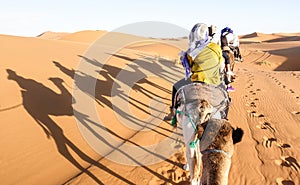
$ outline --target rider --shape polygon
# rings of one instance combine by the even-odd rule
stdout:
[[[220,31],[217,31],[217,27],[215,25],[211,25],[209,28],[208,26],[209,32],[210,41],[216,43],[216,44],[220,44]]]
[[[206,24],[202,23],[197,23],[192,29],[189,35],[189,48],[186,53],[186,55],[181,56],[187,58],[188,64],[190,74],[187,79],[183,79],[174,84],[173,88],[172,97],[172,104],[170,108],[170,114],[163,119],[168,121],[172,119],[175,114],[174,99],[176,93],[179,88],[190,83],[197,82],[203,83],[212,84],[217,86],[221,84],[220,75],[220,65],[222,61],[223,63],[222,51],[220,47],[217,43],[212,41],[214,37],[213,36],[215,26],[209,34],[209,28]]]
[[[225,67],[223,72],[224,82],[226,86],[226,90],[231,92],[235,91],[235,90],[231,85],[231,79],[234,74],[231,70],[230,65],[230,59],[229,55],[231,55],[228,53],[232,53],[231,49],[228,46],[224,46],[222,49],[222,53],[223,57],[225,60]]]
[[[234,53],[235,61],[239,61],[242,62],[243,60],[243,59],[240,52],[239,45],[239,40],[237,35],[235,34],[234,33],[232,29],[228,27],[226,27],[221,30],[221,47],[223,48],[225,46],[229,46]]]

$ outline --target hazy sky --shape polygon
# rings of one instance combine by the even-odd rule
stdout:
[[[74,32],[82,30],[106,30],[110,31],[122,26],[136,22],[147,21],[160,21],[175,24],[186,29],[190,30],[194,24],[200,22],[217,25],[220,29],[228,25],[239,34],[244,34],[251,33],[255,31],[259,32],[270,33],[286,32],[291,33],[300,32],[300,1],[298,0],[244,0],[227,0],[229,1],[209,0],[205,1],[199,0],[151,0],[147,1],[141,0],[86,0],[82,1],[66,0],[51,0],[46,1],[26,0],[3,0],[0,5],[0,34],[4,34],[26,36],[36,36],[46,31],[65,32]]]

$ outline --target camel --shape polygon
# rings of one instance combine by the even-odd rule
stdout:
[[[233,154],[234,150],[234,144],[240,142],[243,135],[243,130],[239,128],[234,129],[228,121],[224,120],[213,119],[201,125],[200,134],[199,132],[197,136],[201,138],[201,143],[200,150],[202,154],[202,166],[203,164],[201,179],[201,185],[228,185],[228,178],[231,162],[231,158]],[[212,141],[210,136],[215,134],[215,129],[217,128],[219,129],[215,136]]]
[[[229,50],[228,55],[230,59],[230,65],[228,69],[229,70],[233,72],[235,64],[237,61],[235,59],[234,52],[235,50],[233,48],[227,47],[228,48],[227,50],[228,52]],[[230,73],[228,74],[227,72],[226,76],[226,78],[227,78],[229,82],[233,82],[235,78],[235,75]],[[225,71],[226,73],[227,71],[227,70]]]
[[[176,96],[176,115],[177,121],[182,125],[184,141],[186,148],[186,155],[187,163],[184,167],[189,169],[190,173],[190,182],[192,185],[197,184],[209,185],[214,184],[227,184],[232,155],[234,150],[233,143],[240,141],[243,134],[242,129],[233,129],[229,122],[224,119],[224,111],[229,104],[227,92],[219,87],[202,83],[192,83],[179,89]]]

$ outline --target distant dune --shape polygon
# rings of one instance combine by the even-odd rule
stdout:
[[[279,33],[267,34],[256,32],[253,33],[244,35],[239,36],[239,37],[241,40],[241,42],[277,42],[294,41],[300,41],[300,33]]]
[[[48,31],[46,32],[45,32],[37,36],[37,37],[45,39],[52,39],[56,40],[60,39],[64,36],[70,34],[66,32],[54,32]]]
[[[260,34],[261,36],[261,33],[255,32],[254,32],[250,34],[242,35],[240,37],[241,39],[245,38],[249,38],[258,37]]]
[[[73,33],[59,32],[54,32],[48,31],[41,34],[37,36],[37,37],[45,39],[62,40],[77,42],[81,42],[90,43],[94,41],[101,36],[106,33],[106,31],[98,30],[84,30],[86,31],[81,31]]]
[[[74,41],[81,42],[91,43],[92,42],[96,39],[100,37],[107,32],[99,30],[95,31],[85,30],[87,31],[81,31],[65,35],[60,38],[62,40]]]
[[[259,55],[261,55],[261,58],[258,58],[259,62],[263,61],[267,61],[271,64],[267,66],[274,70],[280,70],[278,71],[287,70],[300,70],[299,58],[300,56],[300,34],[298,33],[292,34],[294,33],[283,33],[265,34],[256,32],[251,34],[240,36],[240,41],[244,49],[250,51],[255,51]]]

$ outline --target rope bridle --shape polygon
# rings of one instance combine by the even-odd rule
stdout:
[[[231,158],[231,155],[227,152],[223,150],[215,149],[207,149],[203,151],[201,151],[202,156],[203,155],[211,153],[219,153],[224,154],[227,158]]]

